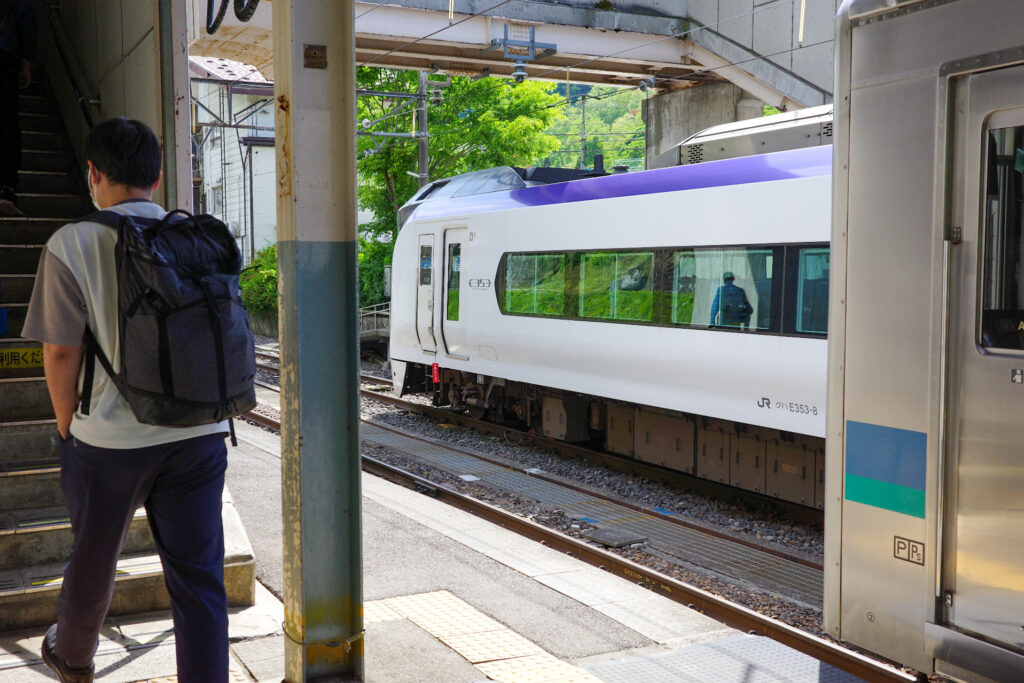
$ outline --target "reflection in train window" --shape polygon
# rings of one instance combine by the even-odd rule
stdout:
[[[720,327],[740,329],[767,330],[771,324],[772,284],[776,248],[752,248],[678,250],[673,253],[671,312],[671,323],[700,327]]]
[[[459,316],[460,295],[461,259],[461,245],[457,243],[449,244],[448,257],[448,272],[446,318],[450,321],[459,321]]]
[[[826,247],[800,248],[796,308],[796,331],[802,333],[812,333],[823,334],[827,332],[828,312],[829,258],[830,250]]]
[[[1021,204],[1024,199],[1024,126],[991,130],[988,135],[984,210],[985,214],[982,279],[981,344],[991,348],[1024,349],[1024,233],[1024,215]]]
[[[565,276],[566,254],[510,254],[506,256],[504,278],[503,312],[510,313],[545,316],[562,316],[565,312]]]
[[[654,252],[585,252],[577,254],[578,280],[578,315],[582,318],[651,322],[653,318],[653,278]]]
[[[431,285],[432,260],[432,247],[428,245],[421,245],[420,250],[420,285]]]

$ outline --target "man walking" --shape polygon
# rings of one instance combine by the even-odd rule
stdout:
[[[61,441],[62,482],[75,539],[60,594],[57,623],[48,630],[43,645],[43,660],[64,682],[87,683],[93,679],[93,659],[100,629],[111,603],[117,559],[137,508],[144,505],[162,562],[174,620],[179,682],[226,683],[228,664],[227,617],[223,572],[224,544],[220,505],[226,467],[225,422],[193,427],[163,427],[140,423],[106,372],[95,373],[90,408],[85,415],[78,404],[82,381],[83,336],[88,328],[115,369],[122,364],[118,335],[115,248],[117,231],[88,219],[64,226],[50,238],[42,256],[23,335],[43,342],[44,369]],[[86,144],[90,194],[96,207],[143,218],[162,218],[167,212],[150,199],[160,180],[161,150],[155,134],[142,122],[117,117],[100,123],[90,132]],[[141,351],[128,345],[124,352]]]
[[[31,66],[35,58],[36,40],[34,16],[27,0],[0,0],[0,215],[22,215],[15,192],[18,182],[18,172],[21,160],[21,142],[18,101],[19,91],[31,84]]]

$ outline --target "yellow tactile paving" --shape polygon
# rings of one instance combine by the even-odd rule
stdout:
[[[375,623],[399,620],[403,619],[403,617],[385,604],[383,600],[365,602],[363,607],[364,613],[364,623]]]
[[[377,601],[402,618],[408,619],[443,642],[475,666],[490,679],[505,683],[600,683],[599,679],[572,665],[561,661],[538,646],[447,591],[438,591]],[[374,603],[365,603],[364,608],[365,620],[370,621],[371,608],[375,612],[380,608]]]
[[[499,630],[447,636],[438,638],[470,662],[474,664],[534,655],[547,654],[542,648],[508,628],[504,628]]]
[[[496,630],[504,628],[502,624],[485,615],[447,591],[434,592],[388,599],[384,601],[386,605],[436,637]]]
[[[584,671],[549,654],[545,654],[477,664],[477,668],[491,679],[505,683],[601,683],[599,679]]]

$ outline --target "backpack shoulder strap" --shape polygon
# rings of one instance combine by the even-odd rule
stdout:
[[[121,377],[116,373],[90,329],[86,327],[84,342],[85,349],[83,385],[82,394],[80,400],[80,409],[83,415],[89,415],[95,374],[95,361],[99,360],[101,366],[111,379],[118,391],[124,396],[126,391]]]
[[[114,229],[119,228],[122,221],[125,216],[117,212],[108,210],[101,210],[83,217],[80,222],[90,221],[98,223]]]

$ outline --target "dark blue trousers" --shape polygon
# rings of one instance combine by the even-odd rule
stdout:
[[[138,449],[108,449],[92,447],[72,437],[61,444],[61,477],[75,539],[60,593],[55,652],[72,666],[88,666],[96,650],[100,630],[111,603],[117,559],[124,544],[136,509],[144,505],[163,566],[166,586],[170,595],[175,632],[178,678],[181,683],[226,683],[228,679],[228,625],[223,573],[224,545],[221,505],[226,467],[226,448],[223,435],[218,434]]]

